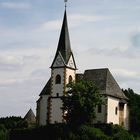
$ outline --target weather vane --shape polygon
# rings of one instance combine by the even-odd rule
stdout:
[[[65,4],[65,9],[67,6],[67,4],[68,0],[64,0]]]

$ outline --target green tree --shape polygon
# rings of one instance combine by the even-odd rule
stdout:
[[[113,125],[112,130],[113,134],[112,132],[113,138],[113,140],[135,140],[135,139],[131,133],[130,133],[122,127],[118,125]]]
[[[84,123],[92,123],[93,119],[95,119],[96,115],[95,114],[95,109],[97,105],[101,105],[103,102],[101,97],[103,96],[99,93],[99,89],[92,83],[94,82],[82,81],[78,81],[80,82],[72,83],[68,84],[67,87],[68,88],[67,95],[63,97],[62,98],[63,102],[63,106],[62,110],[64,111],[64,117],[67,123],[67,124],[77,126]]]
[[[5,127],[3,126],[5,125],[0,124],[0,140],[7,140],[8,138],[7,139],[8,135],[7,133],[8,133]]]
[[[134,92],[132,89],[128,88],[127,90],[123,90],[123,91],[128,98],[129,99],[128,102],[130,113],[129,111],[130,115],[129,114],[130,118],[129,116],[130,124],[130,128],[131,132],[134,132],[132,133],[137,135],[140,136],[140,109],[139,111],[140,105],[140,95],[139,95],[135,93]]]
[[[85,138],[88,140],[109,140],[109,137],[104,134],[103,131],[102,131],[99,129],[95,128],[92,126],[85,125],[81,125],[77,133],[79,134],[80,138],[80,140],[85,140]]]

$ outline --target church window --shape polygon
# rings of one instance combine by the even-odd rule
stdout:
[[[98,113],[101,113],[102,111],[102,106],[100,105],[98,105]]]
[[[61,84],[61,76],[58,74],[55,79],[55,84]]]
[[[56,93],[56,96],[59,97],[59,93]]]
[[[69,77],[69,82],[70,84],[73,80],[71,74]]]
[[[118,112],[118,108],[116,106],[115,111],[116,116]]]

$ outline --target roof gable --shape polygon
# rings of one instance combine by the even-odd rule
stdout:
[[[52,67],[62,67],[66,65],[64,60],[60,52],[58,52],[58,53],[52,64]]]
[[[73,54],[72,54],[68,60],[67,65],[67,67],[74,69],[78,69],[76,67],[76,65]]]

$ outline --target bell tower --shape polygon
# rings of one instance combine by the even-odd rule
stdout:
[[[63,122],[63,113],[61,108],[62,106],[62,102],[61,97],[64,95],[66,95],[66,85],[70,82],[75,81],[76,69],[77,69],[76,66],[72,50],[71,49],[69,34],[68,28],[67,17],[66,9],[65,9],[63,21],[61,31],[57,49],[54,59],[51,66],[51,95],[48,101],[49,105],[48,114],[48,122],[51,123],[59,123]]]

